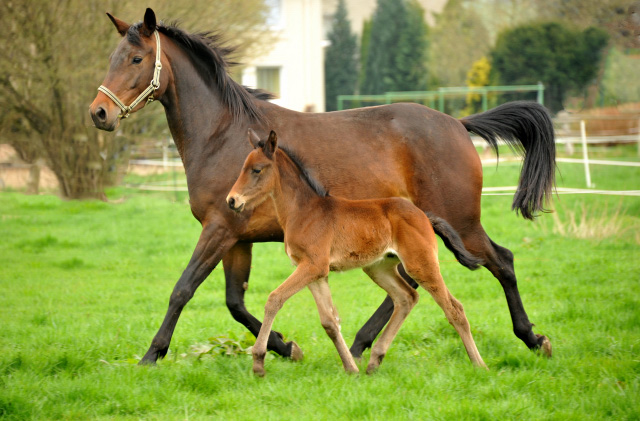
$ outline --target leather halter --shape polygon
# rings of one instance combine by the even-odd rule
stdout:
[[[162,68],[161,59],[161,47],[159,34],[158,34],[157,29],[154,33],[156,40],[156,58],[153,77],[148,87],[127,107],[113,92],[103,85],[98,88],[98,91],[102,92],[110,98],[122,111],[118,116],[118,118],[125,118],[129,117],[131,111],[141,102],[146,99],[148,103],[154,101],[153,94],[160,86],[160,72]]]

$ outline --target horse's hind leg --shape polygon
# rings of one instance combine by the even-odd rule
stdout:
[[[244,298],[245,291],[248,285],[251,262],[252,243],[236,243],[223,258],[223,264],[226,283],[226,304],[230,312],[234,319],[245,326],[254,336],[258,336],[261,326],[261,322],[252,315],[245,307]],[[270,331],[267,348],[283,356],[292,358],[294,360],[301,360],[303,357],[303,353],[296,343],[292,341],[285,343],[281,334],[275,331]]]
[[[406,318],[419,299],[419,294],[405,282],[396,271],[396,267],[398,263],[396,259],[390,259],[381,262],[375,265],[364,268],[365,273],[377,284],[386,291],[393,303],[392,307],[393,311],[387,326],[378,340],[372,348],[370,359],[367,369],[367,374],[374,372],[380,365],[388,349],[403,323]]]
[[[514,267],[513,252],[493,242],[486,234],[479,222],[475,227],[470,227],[466,230],[459,233],[468,251],[484,260],[484,265],[500,283],[504,291],[513,326],[514,334],[520,339],[532,350],[540,349],[545,356],[551,357],[552,353],[551,343],[546,336],[535,334],[532,329],[534,325],[530,322],[522,302],[517,283]]]
[[[358,373],[358,369],[345,341],[341,334],[338,314],[333,304],[331,294],[326,277],[320,280],[307,285],[313,296],[317,306],[321,323],[327,334],[333,342],[341,358],[345,371],[353,373]]]

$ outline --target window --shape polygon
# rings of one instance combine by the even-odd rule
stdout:
[[[278,98],[281,96],[280,87],[280,67],[257,67],[257,88],[262,89],[269,92],[273,94]]]

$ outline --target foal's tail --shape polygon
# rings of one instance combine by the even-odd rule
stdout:
[[[484,262],[484,261],[474,256],[468,251],[466,249],[459,235],[451,225],[443,219],[431,214],[427,212],[426,214],[429,219],[436,234],[441,237],[445,245],[454,255],[459,262],[464,266],[472,270],[478,269]]]
[[[546,109],[541,105],[535,102],[523,101],[516,101],[506,103],[488,111],[466,117],[460,120],[466,129],[484,138],[498,154],[498,139],[502,139],[514,150],[524,156],[524,161],[517,190],[515,194],[512,209],[521,213],[524,218],[533,219],[537,211],[546,212],[545,206],[551,198],[552,190],[555,186],[555,138],[551,119]]]

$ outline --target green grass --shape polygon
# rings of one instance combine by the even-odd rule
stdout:
[[[491,238],[514,251],[521,295],[536,332],[550,336],[554,349],[552,360],[530,352],[514,335],[501,286],[486,270],[467,272],[442,246],[440,257],[443,275],[452,293],[464,304],[479,350],[491,371],[485,372],[472,367],[456,334],[432,299],[425,292],[400,332],[379,370],[375,375],[344,375],[337,353],[319,323],[311,294],[306,290],[293,297],[279,313],[274,327],[301,346],[306,358],[297,364],[273,355],[266,360],[267,378],[259,379],[251,374],[251,356],[243,354],[193,356],[193,347],[223,334],[245,344],[245,329],[231,318],[224,303],[224,278],[220,265],[199,289],[180,318],[167,358],[154,367],[139,367],[134,364],[144,354],[166,311],[169,294],[188,260],[199,235],[199,226],[189,212],[185,193],[136,193],[121,187],[108,192],[115,202],[65,202],[53,196],[24,196],[13,192],[0,195],[0,419],[521,419],[530,418],[568,420],[640,419],[640,296],[638,292],[640,267],[640,197],[562,196],[555,203],[559,218],[544,215],[534,223],[522,220],[509,211],[512,196],[484,196],[482,221]],[[342,319],[343,334],[348,344],[385,296],[360,271],[331,275],[333,297]],[[245,304],[259,318],[267,295],[293,270],[280,244],[259,244],[254,247],[253,269]],[[602,238],[583,238],[559,233],[555,224],[568,224],[572,214],[581,215],[583,207],[591,215],[607,215],[620,221],[620,228]],[[603,167],[604,173],[593,176],[598,188],[638,189],[638,169]],[[486,167],[486,186],[516,185],[518,166],[500,164],[497,171]],[[564,164],[562,186],[581,187],[581,167]],[[359,369],[365,369],[367,353]]]

